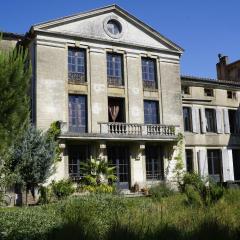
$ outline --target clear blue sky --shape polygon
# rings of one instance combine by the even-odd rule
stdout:
[[[30,26],[37,23],[72,14],[115,3],[131,13],[185,49],[184,53],[181,60],[181,70],[182,74],[186,74],[207,77],[216,77],[215,65],[218,59],[217,54],[222,53],[229,56],[231,62],[240,58],[240,0],[141,0],[46,0],[2,0],[0,10],[0,30],[19,33],[24,33],[29,30]]]

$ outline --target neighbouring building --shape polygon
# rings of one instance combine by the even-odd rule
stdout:
[[[32,26],[22,41],[29,49],[33,72],[32,83],[32,120],[37,127],[46,130],[53,121],[61,121],[61,135],[62,161],[58,163],[57,171],[51,179],[71,178],[76,181],[82,176],[80,163],[92,158],[106,160],[112,166],[116,166],[119,187],[128,189],[136,183],[142,187],[163,181],[172,181],[176,160],[179,150],[177,146],[179,133],[184,133],[185,155],[185,167],[187,171],[197,171],[203,176],[210,176],[217,181],[240,180],[240,140],[239,136],[240,126],[239,111],[240,83],[229,74],[229,78],[225,79],[227,70],[223,70],[227,63],[218,66],[218,78],[222,74],[224,80],[216,80],[185,76],[180,76],[180,59],[183,49],[162,35],[121,8],[114,5],[83,13],[50,21]]]

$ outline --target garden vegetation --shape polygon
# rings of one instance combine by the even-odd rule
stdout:
[[[179,240],[198,239],[211,240],[216,239],[221,240],[236,239],[240,239],[240,190],[234,189],[224,189],[211,183],[203,192],[207,191],[207,203],[206,202],[206,197],[201,197],[201,191],[194,187],[197,184],[201,184],[195,175],[187,175],[183,184],[189,186],[185,189],[191,188],[192,194],[189,194],[189,190],[179,192],[175,192],[171,190],[165,185],[156,186],[149,190],[151,195],[148,197],[128,198],[113,194],[94,193],[84,196],[69,196],[73,186],[69,182],[53,183],[53,194],[65,196],[59,198],[54,202],[33,207],[11,208],[4,208],[0,209],[0,233],[1,239],[37,239],[82,239],[87,240],[116,239],[181,239]],[[198,195],[195,199],[192,195]]]

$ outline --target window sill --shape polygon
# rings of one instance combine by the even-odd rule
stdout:
[[[88,84],[88,82],[81,83],[79,82],[80,83],[72,82],[68,82],[69,85],[82,85],[87,86]]]
[[[125,86],[121,85],[112,85],[108,84],[108,88],[116,88],[125,89]]]
[[[152,92],[158,92],[158,89],[150,88],[143,88],[143,91]]]

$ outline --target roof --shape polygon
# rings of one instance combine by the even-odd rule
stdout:
[[[181,75],[181,81],[184,82],[190,82],[203,85],[215,86],[219,86],[233,88],[240,88],[240,82],[224,80],[215,79],[211,78],[201,77],[185,75]]]
[[[156,38],[164,42],[175,50],[181,53],[185,50],[155,30],[151,27],[132,15],[128,12],[117,5],[113,4],[114,5],[110,5],[85,12],[63,17],[49,21],[37,24],[32,26],[30,30],[31,31],[39,30],[44,29],[48,27],[55,26],[63,23],[75,21],[79,19],[80,19],[107,12],[112,11],[116,11],[116,12],[125,16],[135,23],[137,25],[141,26],[144,30],[149,32],[150,33]]]

